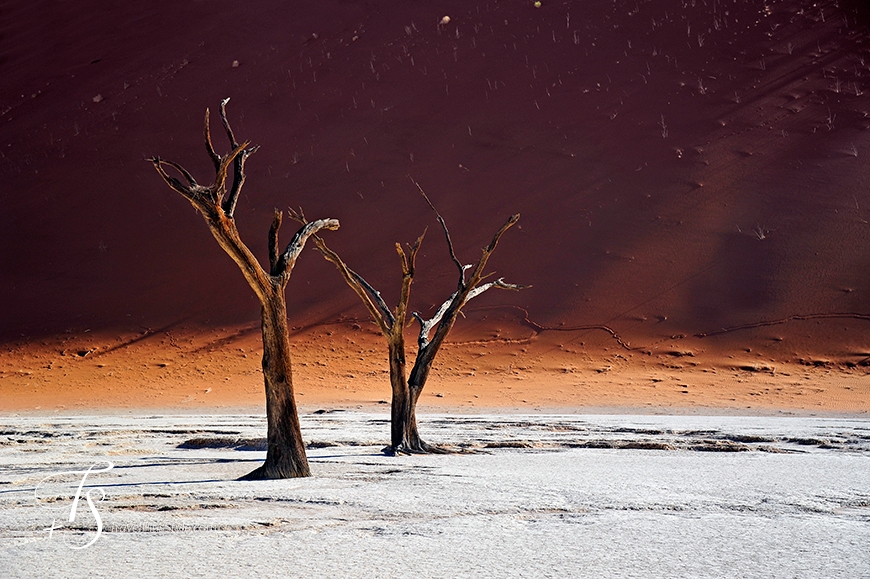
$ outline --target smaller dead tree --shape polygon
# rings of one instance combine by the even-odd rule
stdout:
[[[449,231],[444,220],[421,188],[421,193],[435,213],[445,235],[450,256],[458,271],[457,288],[428,321],[415,311],[410,315],[419,322],[418,347],[414,363],[408,375],[407,370],[404,335],[416,260],[425,232],[406,251],[399,242],[395,246],[401,261],[402,279],[399,302],[392,312],[379,293],[360,275],[349,267],[319,236],[314,235],[314,242],[325,258],[336,266],[346,282],[360,298],[387,341],[392,392],[391,413],[391,443],[384,451],[390,454],[431,453],[441,450],[424,442],[419,435],[416,418],[416,405],[428,378],[434,359],[465,305],[469,300],[492,288],[518,290],[526,287],[507,283],[502,278],[482,284],[486,265],[503,234],[519,220],[519,214],[512,215],[495,234],[476,264],[463,266],[456,256]],[[303,224],[308,223],[302,214],[291,211],[291,217]]]
[[[285,295],[285,289],[298,257],[308,239],[322,229],[338,229],[339,221],[332,219],[323,219],[304,224],[283,251],[279,250],[278,234],[282,221],[282,213],[276,209],[268,236],[269,270],[265,270],[240,237],[234,219],[234,211],[245,179],[244,168],[246,159],[258,149],[247,142],[238,144],[226,116],[225,108],[229,98],[220,104],[220,117],[232,150],[224,155],[217,155],[211,141],[208,109],[206,110],[204,134],[206,149],[213,162],[216,174],[213,183],[207,186],[200,185],[189,172],[178,164],[155,157],[149,160],[169,187],[184,196],[203,217],[216,240],[237,265],[260,301],[263,347],[262,367],[265,383],[267,422],[267,456],[264,464],[243,478],[248,479],[273,479],[311,476],[303,442],[293,390]],[[232,186],[227,194],[226,181],[231,164],[234,172]],[[183,178],[184,182],[168,174],[164,166],[173,167]]]

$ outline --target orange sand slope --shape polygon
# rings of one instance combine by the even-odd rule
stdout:
[[[852,357],[821,359],[779,359],[747,348],[728,354],[706,348],[702,340],[673,340],[638,349],[628,349],[602,330],[491,335],[484,339],[464,340],[459,333],[456,341],[444,347],[421,401],[421,411],[497,409],[529,411],[577,411],[736,413],[772,413],[781,412],[866,414],[870,409],[870,378],[862,360]],[[262,408],[263,396],[258,327],[253,326],[195,331],[180,329],[121,336],[79,334],[37,344],[23,342],[5,350],[0,358],[0,411],[72,411],[156,408],[201,411]],[[355,324],[315,328],[293,335],[294,379],[299,406],[311,410],[321,407],[369,407],[389,402],[389,389],[384,343],[371,327]]]

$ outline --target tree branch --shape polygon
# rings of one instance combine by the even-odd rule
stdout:
[[[502,235],[519,220],[520,214],[518,213],[511,216],[499,230],[494,236],[491,242],[488,247],[484,250],[490,254],[494,251]]]
[[[278,247],[278,233],[282,223],[283,215],[281,211],[275,209],[272,224],[269,231],[268,238],[268,248],[269,256],[270,272],[274,275],[279,258]]]
[[[438,325],[445,314],[454,303],[460,292],[458,291],[452,294],[440,307],[433,317],[429,320],[425,320],[416,312],[412,312],[412,317],[420,323],[420,330],[418,338],[418,344],[421,349],[425,349],[430,342],[429,335],[432,329]],[[457,310],[461,310],[468,301],[494,287],[503,289],[516,291],[532,287],[505,283],[502,277],[497,280],[478,286],[469,290],[462,304],[458,306]]]
[[[221,101],[219,108],[219,112],[221,120],[229,141],[232,148],[236,149],[239,145],[236,141],[228,120],[226,114],[226,105],[230,100],[229,96]]]
[[[234,169],[234,179],[231,191],[227,199],[223,202],[223,207],[225,214],[229,217],[233,217],[234,212],[240,193],[245,181],[244,165],[248,157],[259,149],[259,145],[249,148],[245,148],[235,160]]]
[[[502,277],[497,280],[477,286],[471,290],[466,298],[466,303],[475,297],[494,287],[502,289],[517,291],[528,288],[533,286],[527,286],[505,283]]]
[[[391,311],[379,292],[372,286],[360,275],[352,269],[346,268],[351,277],[364,289],[381,312],[390,326],[394,325],[395,319]]]
[[[406,255],[400,244],[396,244],[397,253],[399,254],[402,261],[402,271],[403,275],[399,301],[396,308],[396,312],[395,316],[400,327],[394,329],[400,333],[404,326],[409,304],[412,283],[415,274],[416,258],[426,233],[425,229],[422,235],[416,240],[414,244],[409,246],[409,251]]]
[[[232,214],[227,212],[221,204],[226,188],[225,183],[230,163],[238,162],[239,157],[244,155],[249,142],[246,142],[236,147],[228,154],[222,157],[220,165],[217,170],[215,181],[211,188],[212,192],[212,199],[216,207],[220,205],[227,217],[232,218]],[[235,200],[233,200],[231,205],[235,206]],[[238,179],[238,171],[236,171],[236,179]]]
[[[421,328],[418,343],[420,348],[415,368],[420,368],[414,372],[426,373],[431,362],[453,325],[457,317],[468,300],[493,287],[499,287],[503,289],[523,289],[520,285],[508,284],[501,279],[482,285],[478,285],[483,277],[483,272],[489,258],[495,249],[501,236],[519,220],[519,214],[515,214],[508,219],[495,234],[489,245],[485,248],[478,262],[473,267],[473,271],[467,283],[463,283],[439,309],[433,318],[427,322],[418,315],[413,316],[421,323]],[[429,335],[434,327],[435,335],[430,340]]]
[[[146,160],[152,163],[161,177],[167,184],[171,188],[182,195],[196,207],[202,209],[209,207],[209,203],[204,201],[203,196],[207,197],[209,193],[208,189],[200,186],[194,182],[191,175],[177,164],[170,161],[163,160],[158,157],[154,157]],[[190,185],[186,185],[173,176],[169,175],[163,167],[164,163],[175,168],[185,175],[189,182],[193,181]]]
[[[339,221],[335,219],[321,219],[306,224],[297,232],[282,254],[277,260],[276,265],[273,269],[272,276],[282,278],[285,282],[293,268],[297,259],[309,237],[324,229],[335,230],[339,228]]]
[[[425,349],[430,344],[429,336],[433,328],[438,325],[443,317],[459,294],[458,289],[442,304],[433,317],[428,320],[424,320],[417,312],[412,312],[412,317],[420,323],[420,329],[418,339],[418,345],[421,351]]]
[[[188,182],[188,186],[184,186],[180,182],[169,176],[164,177],[165,180],[171,179],[177,183],[180,186],[187,189],[192,189],[198,185],[193,176],[188,171],[178,164],[174,162],[155,157],[150,159],[145,159],[153,163],[154,163],[161,175],[161,176],[166,175],[165,171],[162,169],[161,165],[165,164],[177,169]]]
[[[409,175],[408,175],[430,207],[435,213],[445,235],[448,246],[449,253],[452,261],[457,267],[459,271],[459,285],[460,289],[465,288],[465,269],[456,256],[453,244],[445,221],[420,185]]]
[[[395,318],[379,292],[357,273],[349,268],[343,260],[333,251],[328,247],[323,239],[315,234],[314,241],[318,250],[327,260],[334,264],[353,291],[357,294],[384,335],[389,335],[395,321]],[[290,208],[288,212],[291,218],[304,225],[309,224],[303,213]]]
[[[393,315],[379,293],[358,274],[349,268],[337,254],[329,248],[319,236],[315,236],[314,240],[318,249],[325,258],[336,266],[348,285],[359,297],[384,336],[389,336],[396,321]]]
[[[485,268],[489,258],[494,251],[502,235],[517,222],[520,216],[519,214],[514,214],[507,220],[495,234],[489,245],[484,249],[481,257],[474,267],[469,283],[471,287],[477,286],[483,276],[483,272]]]
[[[221,157],[216,152],[213,146],[210,133],[210,111],[207,107],[204,122],[204,138],[207,152],[213,163],[216,171],[220,169]]]

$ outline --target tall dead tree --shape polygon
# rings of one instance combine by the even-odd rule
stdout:
[[[492,288],[519,290],[525,287],[506,283],[502,278],[481,284],[485,278],[484,271],[488,261],[503,234],[519,220],[519,214],[512,215],[495,234],[476,264],[463,266],[457,258],[446,223],[421,188],[420,191],[435,213],[445,235],[450,256],[458,271],[457,288],[429,320],[414,311],[411,316],[419,322],[418,347],[415,360],[408,376],[407,371],[404,334],[416,260],[425,232],[406,251],[399,242],[395,246],[401,261],[402,279],[399,302],[392,312],[379,293],[365,279],[352,269],[318,236],[313,236],[316,246],[326,259],[336,266],[346,282],[360,298],[387,341],[392,392],[391,413],[391,444],[384,450],[391,454],[439,452],[438,448],[424,442],[419,436],[416,418],[416,405],[430,373],[434,359],[464,306],[469,300]],[[307,226],[304,216],[291,210],[291,217]]]
[[[304,224],[283,251],[279,251],[278,233],[282,222],[282,213],[276,209],[268,237],[269,271],[265,270],[240,238],[234,218],[234,212],[245,178],[245,160],[258,149],[247,142],[238,144],[226,116],[225,108],[229,98],[220,104],[220,117],[232,150],[224,155],[217,154],[211,140],[208,108],[205,115],[204,135],[206,149],[213,162],[216,174],[212,184],[205,186],[198,184],[191,174],[178,164],[155,157],[149,160],[166,183],[183,196],[200,212],[215,239],[237,265],[260,301],[263,345],[262,367],[265,383],[267,422],[267,456],[264,464],[243,478],[248,479],[272,479],[311,476],[302,438],[293,390],[285,295],[285,289],[297,259],[308,239],[322,229],[338,229],[339,221],[332,219],[323,219]],[[226,181],[231,164],[233,168],[233,183],[227,194]],[[167,173],[165,165],[176,169],[185,182]]]

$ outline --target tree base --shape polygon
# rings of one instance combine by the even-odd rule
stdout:
[[[423,454],[451,454],[454,452],[447,448],[426,443],[421,440],[414,444],[410,444],[406,442],[396,446],[392,445],[387,446],[382,449],[383,453],[388,456],[405,456]]]
[[[275,465],[264,464],[253,471],[236,480],[243,481],[266,480],[272,480],[294,478],[311,477],[310,469],[279,468]]]

